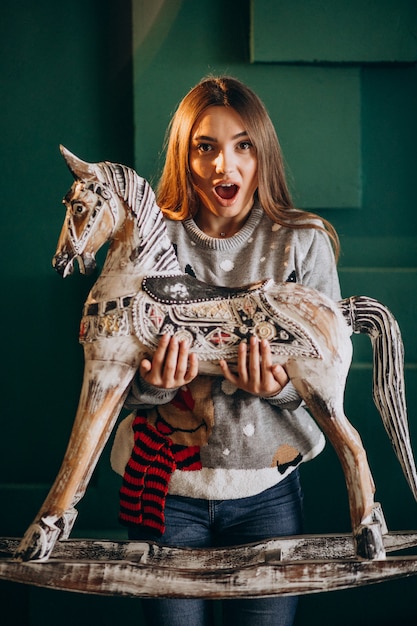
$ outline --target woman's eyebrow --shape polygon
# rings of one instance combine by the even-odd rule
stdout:
[[[215,142],[215,144],[218,140],[216,138],[209,136],[204,135],[194,136],[193,139],[195,141],[206,141]],[[248,135],[247,131],[242,131],[232,137],[232,141],[242,137],[248,137]]]
[[[195,141],[204,141],[217,142],[217,139],[209,136],[204,135],[200,135],[198,136],[194,136],[193,139]]]

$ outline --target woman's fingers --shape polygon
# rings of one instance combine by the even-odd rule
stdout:
[[[225,378],[234,384],[239,388],[252,394],[264,397],[277,395],[288,382],[288,376],[284,368],[278,364],[273,364],[272,355],[268,341],[264,340],[260,341],[255,337],[251,337],[249,344],[242,342],[239,346],[238,352],[237,371],[235,375],[231,370],[228,365],[224,360],[220,361],[220,367]]]
[[[272,356],[269,343],[265,340],[260,341],[255,337],[251,337],[249,343],[241,341],[238,350],[236,373],[232,372],[225,360],[219,362],[224,377],[239,388],[252,394],[264,397],[277,395],[288,382],[288,375],[282,366],[273,363]],[[179,342],[175,336],[163,335],[160,340],[152,360],[145,359],[141,362],[140,369],[141,376],[149,383],[157,387],[168,389],[176,388],[189,383],[198,375],[198,359],[196,353],[189,353],[189,344],[185,342]]]
[[[195,378],[198,372],[198,359],[196,355],[189,353],[189,346],[187,342],[179,342],[175,336],[163,335],[153,356],[152,361],[145,359],[141,362],[140,368],[140,372],[143,378],[149,383],[155,386],[167,389],[176,388],[188,383]]]

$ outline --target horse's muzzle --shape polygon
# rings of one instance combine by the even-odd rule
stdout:
[[[64,253],[59,253],[54,256],[52,260],[52,264],[55,270],[64,278],[67,276],[72,274],[74,270],[74,260],[77,258],[80,274],[91,275],[96,268],[96,261],[93,255],[83,255],[72,256],[67,252]]]
[[[52,265],[55,270],[63,277],[73,272],[73,258],[66,251],[65,253],[60,253],[55,255],[52,260]]]

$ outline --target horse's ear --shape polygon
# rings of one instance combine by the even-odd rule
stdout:
[[[66,162],[69,169],[76,180],[80,179],[83,180],[98,179],[97,165],[86,162],[81,160],[62,145],[60,145],[60,150]]]

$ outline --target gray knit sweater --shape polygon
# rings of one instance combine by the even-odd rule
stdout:
[[[175,429],[171,437],[175,444],[195,447],[199,452],[202,469],[195,471],[174,470],[169,485],[169,493],[207,499],[232,499],[254,495],[278,483],[300,464],[314,458],[324,448],[324,438],[314,421],[300,403],[300,399],[290,382],[275,398],[262,399],[237,389],[222,377],[199,376],[187,389],[177,390],[162,390],[148,385],[138,375],[133,384],[125,407],[148,414],[150,423],[154,424],[157,416]],[[327,234],[313,228],[294,229],[281,227],[270,220],[256,203],[247,221],[241,230],[231,238],[212,238],[204,234],[191,218],[183,222],[167,221],[169,235],[175,246],[181,269],[208,283],[230,287],[238,287],[269,278],[277,282],[294,281],[319,290],[334,300],[340,300],[340,289],[333,252]],[[113,447],[111,460],[114,470],[122,475],[133,445],[131,426],[132,418],[128,417],[119,427]]]

